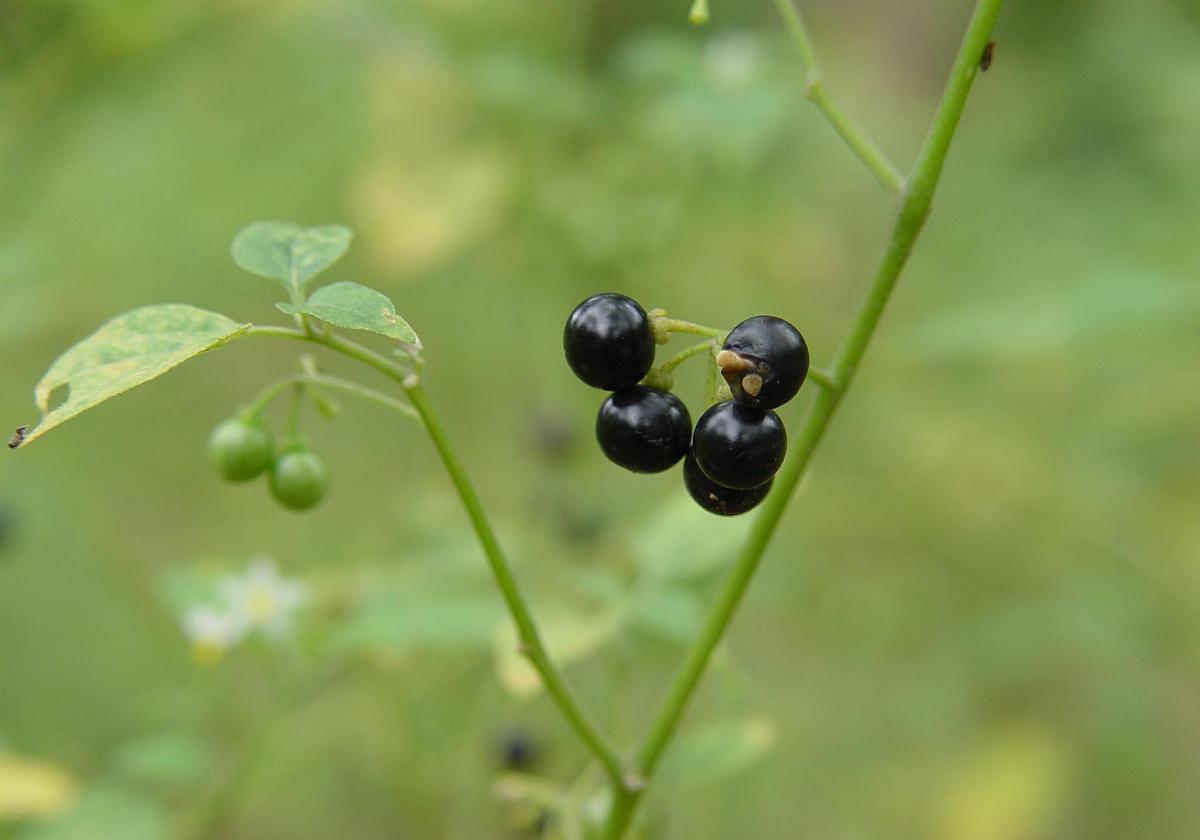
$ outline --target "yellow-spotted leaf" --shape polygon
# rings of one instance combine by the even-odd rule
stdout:
[[[41,421],[33,429],[17,431],[8,445],[13,448],[28,443],[68,420],[108,399],[155,378],[203,352],[218,347],[247,330],[250,325],[238,323],[224,316],[188,305],[170,304],[140,308],[112,319],[90,336],[64,352],[52,365],[35,387],[35,403],[42,413]],[[54,399],[65,387],[65,400]]]
[[[286,314],[306,314],[338,327],[372,332],[408,345],[421,346],[418,337],[406,321],[398,315],[392,301],[382,293],[356,283],[343,281],[319,288],[300,306],[289,303],[278,303],[277,308]]]

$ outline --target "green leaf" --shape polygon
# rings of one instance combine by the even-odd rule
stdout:
[[[35,428],[17,436],[12,443],[23,446],[64,422],[110,398],[157,377],[196,355],[219,346],[247,330],[250,325],[237,323],[221,315],[187,305],[170,304],[140,308],[112,319],[90,336],[69,349],[57,359],[35,387],[35,401],[43,416]],[[63,386],[70,388],[64,401],[51,409],[51,397]]]
[[[382,293],[356,283],[342,281],[320,288],[300,306],[287,303],[277,303],[277,308],[286,314],[307,314],[338,327],[369,331],[395,340],[401,343],[420,346],[419,339],[407,322],[398,315],[392,301]]]
[[[663,774],[679,785],[699,785],[717,782],[746,770],[765,755],[774,745],[777,735],[776,727],[770,719],[759,715],[744,718],[720,721],[705,724],[681,738],[664,761]]]
[[[43,823],[33,824],[18,834],[19,840],[99,840],[103,838],[119,838],[123,840],[168,840],[172,835],[169,819],[164,807],[152,799],[117,787],[99,786],[89,790],[71,811],[63,816]]]
[[[686,644],[694,639],[703,624],[704,614],[703,608],[697,596],[684,588],[652,587],[639,592],[633,602],[633,619],[637,627],[668,642]]]
[[[349,228],[335,224],[304,228],[293,224],[271,221],[261,221],[249,224],[236,235],[231,246],[231,255],[238,266],[253,274],[279,280],[288,288],[299,292],[311,278],[331,265],[343,256],[348,249],[353,235]]]
[[[562,603],[535,609],[549,657],[560,667],[566,667],[588,659],[616,637],[625,620],[623,611],[616,608],[593,611],[574,609]],[[543,688],[540,676],[521,653],[518,637],[510,622],[504,622],[495,634],[495,662],[500,681],[509,692],[519,699],[529,699],[537,695]]]
[[[416,583],[408,592],[385,591],[373,595],[356,609],[331,638],[330,645],[335,650],[385,650],[391,652],[418,650],[486,650],[490,647],[497,625],[505,619],[499,601],[492,593],[455,592],[445,587],[434,588]]]
[[[148,783],[160,788],[183,789],[202,781],[213,768],[214,756],[207,742],[194,733],[180,732],[162,732],[139,737],[122,745],[114,759],[114,770],[131,783]]]

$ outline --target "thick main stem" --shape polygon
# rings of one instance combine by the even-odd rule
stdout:
[[[521,652],[540,676],[547,693],[579,738],[595,757],[607,774],[614,790],[625,791],[624,774],[620,758],[598,726],[584,710],[549,656],[528,606],[517,585],[507,561],[472,484],[448,439],[443,426],[417,377],[385,357],[356,343],[331,333],[314,334],[291,328],[255,326],[249,329],[245,335],[272,336],[320,344],[372,367],[400,384],[422,421],[470,520],[518,633]]]
[[[852,323],[851,329],[836,351],[830,373],[833,387],[818,391],[805,414],[799,435],[712,609],[699,636],[669,688],[665,700],[638,748],[633,769],[644,781],[651,777],[683,714],[717,644],[723,638],[787,506],[854,375],[931,208],[932,197],[982,55],[1004,0],[978,0],[969,22],[935,117],[908,181],[886,250],[876,269],[871,286]],[[605,835],[612,840],[622,837],[640,798],[641,788],[617,791]]]

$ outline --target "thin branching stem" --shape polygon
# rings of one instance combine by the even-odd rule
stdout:
[[[840,386],[829,372],[817,367],[811,367],[806,378],[824,390],[837,390]]]
[[[977,0],[936,113],[909,180],[886,249],[876,269],[868,291],[843,342],[838,346],[828,378],[838,387],[819,390],[807,409],[798,435],[766,501],[700,633],[671,684],[664,701],[637,750],[632,771],[640,784],[617,789],[605,836],[617,840],[624,835],[645,784],[649,781],[705,670],[712,653],[724,635],[796,489],[856,371],[914,245],[931,210],[932,197],[983,53],[1004,0]]]
[[[287,338],[322,345],[374,368],[398,383],[409,399],[427,431],[472,524],[517,631],[521,652],[540,676],[547,693],[579,738],[604,769],[614,790],[624,790],[624,773],[618,753],[593,719],[584,709],[549,656],[527,603],[519,588],[475,490],[448,438],[445,430],[417,376],[404,367],[369,349],[333,333],[312,333],[286,327],[254,326],[245,335]]]
[[[689,358],[711,350],[714,345],[713,341],[709,341],[691,346],[679,352],[656,367],[663,373],[669,373]]]
[[[773,0],[794,43],[799,51],[806,70],[805,81],[805,96],[823,113],[827,120],[853,152],[888,192],[898,194],[904,186],[904,177],[883,151],[872,141],[865,131],[846,115],[829,93],[825,85],[819,61],[802,17],[793,0]]]
[[[387,408],[413,420],[420,420],[419,415],[411,405],[376,390],[353,381],[315,372],[291,375],[278,380],[265,388],[243,414],[249,418],[258,418],[271,400],[288,387],[296,385],[307,386],[316,386],[341,391]]]

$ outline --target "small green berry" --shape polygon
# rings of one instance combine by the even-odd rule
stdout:
[[[210,461],[220,476],[229,482],[246,482],[259,476],[271,463],[274,452],[274,443],[270,432],[261,424],[239,418],[231,418],[220,423],[213,431],[208,441],[208,453]]]
[[[284,451],[274,460],[269,476],[269,487],[272,496],[285,508],[300,511],[314,507],[323,499],[328,487],[328,473],[324,463],[317,455],[302,446],[294,446]]]

